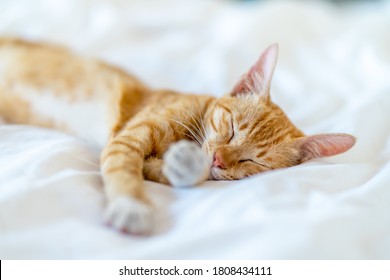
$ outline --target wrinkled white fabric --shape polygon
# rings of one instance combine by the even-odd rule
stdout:
[[[123,67],[153,86],[203,93],[210,93],[219,96],[227,92],[270,43],[279,42],[280,55],[272,86],[272,97],[305,133],[345,132],[355,135],[358,139],[355,147],[343,155],[311,162],[291,168],[264,173],[244,180],[228,182],[208,182],[199,188],[176,190],[151,182],[145,183],[158,212],[156,233],[149,237],[123,235],[103,226],[102,219],[104,200],[98,164],[99,152],[76,138],[54,131],[25,126],[0,125],[0,259],[99,259],[103,258],[134,259],[261,259],[373,259],[390,258],[390,2],[374,2],[378,5],[351,6],[338,8],[315,1],[306,2],[280,1],[242,3],[226,1],[174,0],[143,1],[17,0],[1,0],[0,5],[0,35],[10,35],[51,41],[69,46],[83,54],[98,57]]]

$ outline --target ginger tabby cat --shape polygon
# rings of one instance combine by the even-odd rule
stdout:
[[[95,60],[79,57],[61,48],[45,44],[40,44],[14,39],[0,39],[0,115],[9,123],[30,124],[59,129],[76,135],[103,148],[101,156],[101,168],[108,204],[105,214],[106,221],[117,229],[134,234],[147,234],[153,231],[153,209],[143,188],[144,179],[150,180],[178,187],[186,187],[200,184],[206,180],[236,180],[268,170],[293,166],[315,158],[335,155],[346,151],[354,145],[355,137],[345,134],[326,134],[306,136],[294,126],[285,114],[270,98],[270,86],[278,54],[278,45],[272,45],[263,52],[259,59],[241,79],[229,94],[219,98],[213,96],[184,94],[168,90],[156,90],[148,87],[122,70]]]

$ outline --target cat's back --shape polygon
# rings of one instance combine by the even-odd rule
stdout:
[[[71,64],[74,69],[76,65],[81,63],[77,57],[72,55],[65,49],[53,45],[36,43],[12,38],[0,38],[0,76],[2,83],[8,82],[11,83],[23,82],[38,85],[51,77],[66,73],[64,70],[63,66]]]
[[[44,44],[9,38],[2,38],[0,41],[0,79],[1,83],[11,87],[20,86],[39,89],[51,89],[57,95],[65,94],[69,97],[80,98],[87,98],[99,93],[97,90],[98,86],[112,86],[118,80],[133,79],[129,75],[120,69],[109,66],[95,59],[87,58],[76,55],[68,50],[64,48],[49,44]]]
[[[99,138],[98,142],[103,142],[116,119],[115,104],[120,99],[125,87],[128,92],[143,87],[141,83],[121,69],[108,65],[97,60],[76,55],[64,48],[48,44],[35,43],[13,38],[0,38],[0,113],[6,121],[14,123],[23,123],[58,128],[81,136],[88,139],[95,139]],[[93,125],[92,121],[99,125]]]

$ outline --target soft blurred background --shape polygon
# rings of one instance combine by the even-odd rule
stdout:
[[[48,41],[67,46],[80,54],[99,58],[123,67],[154,87],[171,88],[186,92],[208,93],[220,96],[226,93],[258,57],[263,49],[277,41],[280,47],[280,56],[271,88],[272,97],[305,133],[346,132],[358,137],[357,145],[346,154],[233,182],[208,182],[202,189],[174,190],[147,182],[147,188],[159,209],[168,210],[170,218],[159,221],[158,226],[165,229],[155,236],[146,239],[121,236],[100,225],[103,195],[96,187],[99,177],[98,166],[87,166],[81,157],[95,161],[98,155],[87,156],[85,146],[58,135],[31,128],[0,127],[0,216],[0,226],[7,230],[0,235],[0,256],[16,258],[231,258],[329,258],[333,259],[390,258],[390,93],[390,1],[320,1],[133,0],[0,0],[0,36],[16,36],[34,40]],[[60,166],[54,173],[52,166]]]
[[[170,88],[178,90],[221,95],[228,91],[241,75],[257,58],[261,51],[271,43],[278,42],[280,46],[280,57],[273,85],[273,97],[303,126],[325,118],[344,103],[342,95],[361,95],[367,84],[375,88],[386,87],[389,73],[390,50],[390,1],[292,1],[164,0],[0,0],[0,35],[20,36],[25,38],[53,42],[67,46],[82,54],[101,58],[125,68],[152,86]],[[324,102],[324,94],[335,95],[332,106],[319,110],[296,111],[301,105],[299,100],[302,95],[316,104]]]
[[[272,1],[170,0],[0,0],[0,35],[20,36],[31,39],[51,41],[71,47],[80,52],[93,56],[97,56],[121,65],[134,72],[148,82],[154,85],[194,91],[209,91],[219,94],[234,82],[238,75],[253,61],[263,48],[274,42],[279,42],[281,50],[281,64],[289,64],[292,68],[297,63],[314,63],[312,59],[338,60],[342,64],[349,59],[368,60],[371,52],[379,53],[388,59],[390,20],[390,6],[388,1],[369,0],[365,1]],[[327,64],[311,65],[318,72],[326,71]],[[351,73],[343,74],[361,74],[359,69],[348,69]],[[340,66],[332,71],[344,71]]]

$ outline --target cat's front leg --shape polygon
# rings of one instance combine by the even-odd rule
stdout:
[[[104,170],[103,168],[103,177],[105,185],[105,191],[108,199],[108,203],[104,215],[105,222],[120,231],[135,234],[148,234],[152,232],[154,224],[154,215],[152,206],[143,190],[144,186],[143,177],[132,174],[126,169],[124,167],[123,170],[116,170],[112,173],[110,169]],[[137,161],[134,161],[133,165],[137,165]]]
[[[142,171],[145,154],[151,151],[150,134],[153,131],[145,125],[141,125],[136,129],[125,129],[118,135],[110,141],[103,151],[101,161],[101,169],[108,203],[105,214],[105,218],[106,222],[119,230],[135,234],[148,234],[152,232],[154,223],[153,218],[153,209],[151,204],[148,199],[144,189],[144,183]],[[136,134],[138,137],[131,136]]]
[[[138,234],[150,234],[153,229],[154,217],[153,210],[150,204],[142,200],[135,198],[131,196],[121,196],[116,199],[110,202],[107,207],[105,211],[104,218],[107,224],[125,233]]]
[[[164,155],[164,163],[162,168],[162,172],[173,187],[187,187],[197,185],[207,180],[210,174],[211,160],[207,155],[196,143],[185,140],[182,140],[171,145],[170,147]]]

